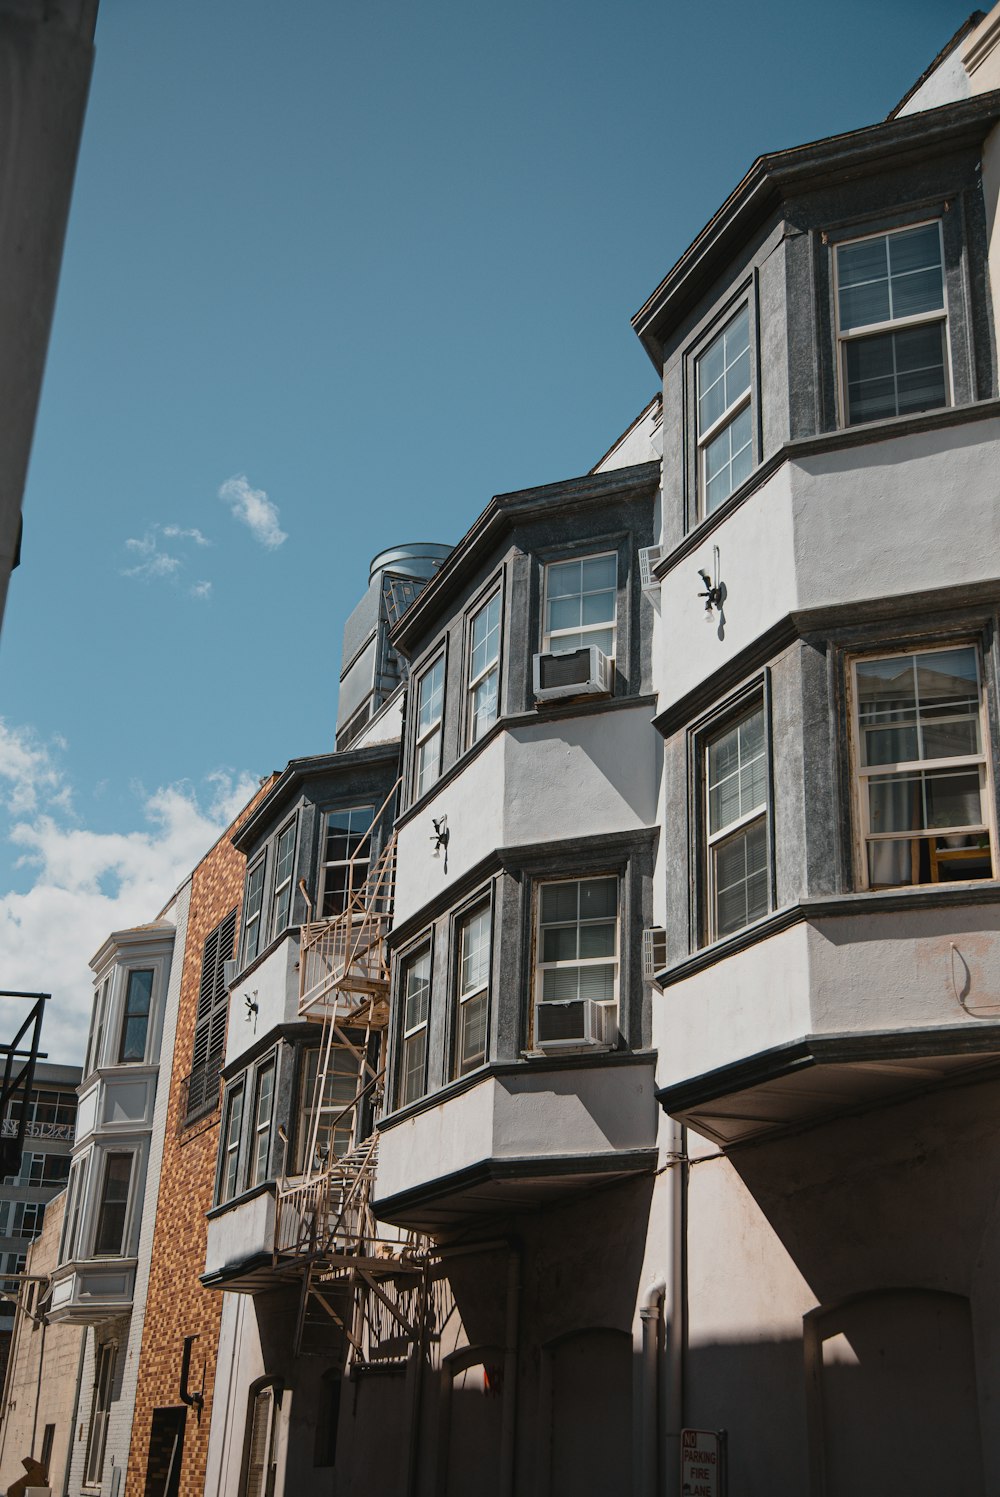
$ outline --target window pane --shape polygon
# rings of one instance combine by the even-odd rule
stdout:
[[[763,709],[759,708],[709,744],[707,760],[709,831],[713,834],[765,805],[767,793],[767,772]]]
[[[497,669],[493,669],[488,675],[479,682],[473,690],[470,735],[471,741],[476,742],[498,717],[498,687],[499,677]]]
[[[617,588],[617,557],[611,553],[598,557],[585,559],[582,564],[582,583],[584,591],[597,591]]]
[[[486,1050],[487,997],[486,991],[460,1005],[459,1026],[458,1071],[460,1075],[484,1063]]]
[[[468,993],[488,985],[490,949],[490,909],[487,905],[470,916],[462,923],[460,939],[460,993]]]
[[[547,595],[551,600],[568,596],[578,596],[582,589],[582,562],[574,561],[550,564],[546,569],[546,583]]]
[[[417,758],[416,795],[422,795],[438,778],[441,741],[440,733],[436,732],[418,747]]]
[[[495,594],[486,605],[473,616],[471,627],[469,680],[475,680],[489,664],[497,659],[499,647],[499,594]]]
[[[618,883],[616,878],[611,878],[584,880],[579,885],[580,917],[585,920],[617,915],[617,899]]]
[[[411,959],[406,965],[404,981],[404,1029],[408,1030],[427,1021],[430,978],[430,949]]]
[[[766,822],[762,819],[715,847],[715,875],[714,879],[716,911],[715,935],[721,938],[767,913],[769,902],[767,883]]]
[[[444,674],[444,659],[442,655],[435,663],[421,678],[418,695],[418,733],[437,721],[441,715],[443,696]]]
[[[118,1058],[119,1063],[140,1062],[144,1059],[145,1053],[153,974],[152,970],[129,972],[124,1018]]]
[[[699,359],[697,367],[698,401],[698,422],[699,434],[704,433],[734,403],[750,388],[749,343],[749,310],[745,306],[710,345]]]
[[[107,1155],[102,1196],[95,1239],[95,1255],[120,1256],[122,1252],[125,1223],[133,1156],[129,1153],[116,1153]]]
[[[424,1079],[426,1044],[426,1029],[421,1029],[404,1041],[400,1105],[404,1106],[422,1095],[424,1088]]]

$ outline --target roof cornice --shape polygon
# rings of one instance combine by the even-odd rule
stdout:
[[[246,852],[260,834],[261,829],[272,821],[295,790],[312,778],[327,774],[348,774],[382,763],[394,763],[399,753],[398,741],[388,741],[357,750],[332,751],[321,755],[293,759],[277,777],[272,787],[231,838],[233,846],[240,851]]]
[[[440,613],[467,582],[472,571],[516,525],[543,517],[548,518],[592,504],[598,504],[628,493],[654,488],[659,484],[660,462],[656,461],[589,474],[546,485],[494,496],[435,576],[404,613],[390,637],[393,645],[408,655],[414,643],[432,628]]]
[[[662,370],[664,342],[669,331],[699,299],[745,241],[786,198],[816,187],[885,171],[890,157],[897,167],[909,158],[925,162],[927,157],[961,145],[979,143],[1000,114],[1000,90],[781,151],[760,156],[633,318],[631,323],[656,368]]]

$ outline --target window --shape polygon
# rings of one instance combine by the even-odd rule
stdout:
[[[946,309],[940,225],[936,222],[841,244],[836,249],[837,315],[843,398],[843,422],[848,425],[932,409],[948,403],[945,342]]]
[[[461,1076],[483,1064],[486,1058],[491,948],[491,910],[488,900],[462,918],[458,925],[457,1013],[454,1070],[455,1076]]]
[[[291,903],[296,824],[294,820],[283,829],[278,838],[275,857],[274,888],[272,902],[272,918],[271,939],[275,938],[283,932],[289,923]]]
[[[726,325],[696,361],[697,426],[701,489],[704,515],[710,515],[750,474],[753,465],[749,307],[745,305]]]
[[[67,1202],[64,1213],[62,1241],[60,1246],[59,1259],[60,1263],[72,1261],[76,1257],[79,1228],[83,1197],[81,1189],[84,1175],[85,1161],[80,1159],[72,1163],[67,1194]]]
[[[468,744],[474,744],[498,718],[498,706],[501,595],[498,590],[471,618],[469,624],[468,707]]]
[[[770,901],[767,825],[768,769],[764,708],[762,703],[707,741],[705,752],[705,779],[707,806],[709,913],[709,938],[718,940],[767,913]]]
[[[219,1093],[219,1074],[224,1058],[228,1011],[228,993],[225,980],[225,963],[233,958],[237,913],[235,907],[207,937],[204,942],[192,1058],[192,1069],[188,1081],[185,1122],[189,1123],[215,1108]]]
[[[251,1173],[250,1185],[255,1186],[268,1179],[272,1120],[274,1096],[275,1064],[273,1060],[258,1070],[255,1091]]]
[[[242,1079],[229,1089],[226,1104],[225,1122],[222,1137],[222,1153],[220,1183],[220,1202],[226,1202],[237,1194],[238,1186],[244,1095],[245,1083]]]
[[[119,1063],[142,1062],[145,1058],[153,979],[153,970],[129,970],[118,1058]]]
[[[273,1380],[263,1385],[252,1385],[250,1393],[250,1407],[247,1422],[247,1443],[245,1461],[245,1479],[242,1485],[241,1497],[273,1497],[276,1478],[276,1410],[279,1391]]]
[[[402,967],[403,1016],[402,1021],[402,1052],[400,1070],[399,1105],[404,1106],[423,1095],[426,1082],[427,1038],[431,968],[431,951],[429,946],[407,958]]]
[[[855,772],[863,886],[880,887],[993,877],[987,734],[978,650],[969,645],[855,660],[852,671],[855,712]]]
[[[342,913],[349,905],[354,894],[363,887],[368,875],[371,849],[369,836],[374,818],[374,807],[367,805],[332,811],[327,814],[321,880],[320,911],[323,919]]]
[[[545,587],[543,652],[558,653],[596,644],[609,659],[615,655],[617,593],[617,557],[613,552],[579,560],[553,563],[545,567]]]
[[[106,1154],[102,1191],[99,1207],[93,1255],[117,1257],[123,1256],[127,1209],[134,1154],[130,1152],[115,1152]]]
[[[254,960],[261,948],[261,917],[265,868],[265,860],[263,856],[248,871],[245,899],[242,944],[242,963],[244,967]]]
[[[417,715],[414,790],[415,797],[421,796],[439,778],[441,767],[442,728],[444,693],[444,675],[445,661],[443,653],[419,678],[417,685]]]
[[[542,884],[539,892],[537,958],[536,1003],[587,998],[603,1004],[616,1004],[618,985],[618,878],[605,876],[585,879]]]
[[[103,1035],[110,984],[110,978],[106,978],[96,989],[83,1076],[87,1076],[101,1064],[101,1056],[103,1041]]]
[[[18,1202],[14,1208],[13,1218],[10,1228],[10,1235],[14,1237],[20,1237],[32,1239],[41,1231],[44,1219],[45,1207],[44,1203]]]
[[[307,1156],[316,1126],[313,1166],[318,1169],[334,1158],[340,1158],[352,1148],[355,1134],[355,1101],[359,1088],[360,1062],[358,1054],[347,1046],[335,1044],[331,1046],[322,1097],[318,1101],[319,1116],[316,1120],[318,1081],[321,1053],[318,1048],[305,1051],[302,1082],[299,1135],[299,1170],[304,1173],[308,1165]]]
[[[97,1487],[101,1485],[108,1428],[108,1420],[111,1403],[117,1346],[115,1342],[105,1342],[98,1346],[96,1355],[94,1388],[89,1432],[84,1467],[84,1485]]]

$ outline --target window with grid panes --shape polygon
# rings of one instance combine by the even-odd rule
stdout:
[[[610,659],[615,653],[617,596],[617,557],[613,552],[577,560],[552,563],[545,567],[545,593],[543,651],[557,654],[595,644]]]
[[[990,761],[978,648],[971,644],[854,660],[852,667],[855,725],[854,745],[856,797],[861,857],[860,879],[863,886],[880,887],[993,878]]]
[[[844,422],[848,425],[932,409],[948,404],[945,289],[941,233],[938,221],[839,244],[836,249],[837,325],[840,348]]]
[[[709,938],[718,940],[766,914],[770,906],[767,823],[768,771],[764,710],[762,703],[706,742],[705,770],[709,900]]]
[[[242,939],[242,966],[246,966],[255,959],[262,946],[262,913],[265,867],[265,859],[262,855],[248,872],[245,897]]]
[[[464,916],[458,923],[458,947],[454,1075],[461,1076],[483,1064],[486,1060],[491,948],[491,905],[486,901]]]
[[[696,361],[697,430],[703,517],[709,515],[749,476],[753,466],[749,307],[744,306],[711,342]]]
[[[220,1204],[230,1200],[237,1194],[238,1188],[245,1086],[246,1081],[242,1078],[229,1088],[226,1095],[225,1114],[221,1141],[222,1153],[220,1176]]]
[[[371,848],[370,833],[376,809],[369,804],[327,812],[326,819],[321,878],[320,911],[323,919],[342,913],[365,883],[369,871]]]
[[[442,655],[418,677],[416,696],[417,700],[417,716],[414,770],[414,796],[419,797],[435,783],[441,770],[442,727],[444,695],[444,655]]]
[[[423,1095],[426,1083],[427,1039],[431,968],[431,952],[429,946],[405,960],[402,966],[402,1039],[399,1072],[399,1105],[404,1106]]]
[[[104,1026],[111,981],[109,977],[97,986],[95,993],[91,1024],[83,1073],[84,1079],[101,1064]]]
[[[271,938],[276,938],[289,924],[292,894],[292,885],[296,831],[296,823],[294,819],[281,832],[277,841],[275,855],[274,888],[272,898],[272,915]]]
[[[331,1046],[322,1096],[318,1096],[322,1052],[314,1048],[305,1052],[302,1078],[298,1146],[298,1167],[300,1172],[307,1170],[307,1157],[315,1129],[313,1166],[318,1168],[333,1158],[340,1158],[352,1148],[355,1139],[357,1094],[360,1088],[361,1063],[357,1054],[347,1046],[335,1044]]]
[[[484,605],[473,614],[469,622],[468,699],[468,744],[474,744],[498,718],[499,706],[500,615],[501,598],[499,589]]]
[[[587,999],[610,1006],[618,1002],[618,878],[606,876],[541,884],[539,891],[535,1002]]]
[[[237,916],[235,907],[206,938],[203,950],[191,1069],[185,1114],[187,1123],[213,1109],[217,1104],[219,1093],[219,1074],[224,1058],[228,1011],[228,993],[225,981],[225,962],[233,958]]]
[[[95,1375],[90,1425],[84,1464],[84,1486],[100,1486],[102,1480],[117,1349],[116,1342],[104,1342],[97,1347]]]
[[[269,1177],[270,1146],[274,1096],[275,1064],[272,1060],[258,1070],[255,1085],[251,1166],[249,1186],[259,1185]]]

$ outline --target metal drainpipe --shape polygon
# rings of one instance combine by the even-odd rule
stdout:
[[[516,1428],[520,1311],[520,1270],[521,1258],[519,1245],[511,1244],[508,1257],[501,1428],[500,1482],[499,1487],[501,1497],[515,1497],[515,1482]]]
[[[684,1379],[687,1326],[687,1202],[688,1170],[686,1128],[670,1118],[667,1158],[667,1247],[669,1262],[664,1313],[665,1318],[666,1388],[664,1444],[664,1491],[667,1497],[680,1497],[680,1437],[685,1415]]]
[[[667,1286],[665,1279],[660,1278],[649,1285],[644,1293],[640,1308],[642,1340],[641,1395],[641,1462],[639,1491],[642,1497],[657,1497],[659,1400],[658,1363],[660,1344],[659,1332]]]

